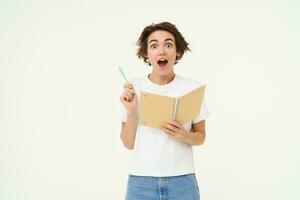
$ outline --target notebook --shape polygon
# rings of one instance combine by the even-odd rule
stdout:
[[[190,121],[198,115],[200,111],[203,100],[205,88],[205,85],[197,88],[189,92],[182,96],[176,98],[172,97],[145,92],[140,92],[140,96],[139,109],[140,110],[139,117],[139,123],[146,126],[154,128],[158,128],[160,124],[164,121],[170,120],[174,120],[183,124]]]

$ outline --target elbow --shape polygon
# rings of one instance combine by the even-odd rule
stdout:
[[[202,140],[201,140],[199,145],[203,145],[206,139],[206,132],[204,132],[203,135]]]
[[[123,145],[124,147],[129,150],[133,150],[134,148],[134,144],[130,144],[130,143],[123,140],[122,139]]]
[[[205,140],[200,141],[197,145],[198,146],[200,146],[204,144]]]
[[[123,142],[123,146],[127,149],[129,150],[133,150],[134,149],[134,145],[133,145]]]
[[[203,132],[202,131],[201,136],[195,145],[196,146],[200,146],[204,144],[206,138],[206,134],[207,133]]]
[[[134,145],[125,145],[124,143],[124,147],[129,150],[133,150],[134,149]]]

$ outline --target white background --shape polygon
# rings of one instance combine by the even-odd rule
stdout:
[[[300,158],[299,154],[300,82],[299,76],[300,72],[300,28],[299,1],[232,1],[96,1],[75,1],[67,0],[45,1],[0,1],[0,200],[124,199],[130,152],[123,147],[119,138],[120,126],[118,106],[123,83],[117,69],[121,65],[129,78],[145,75],[152,70],[135,56],[136,48],[135,44],[144,27],[154,22],[169,21],[175,24],[190,44],[192,50],[175,67],[176,73],[207,83],[206,100],[211,116],[207,121],[207,139],[204,145],[194,148],[198,180],[201,192],[201,199],[208,200],[224,199],[231,200],[259,200],[300,199]]]

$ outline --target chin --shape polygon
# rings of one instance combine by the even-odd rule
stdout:
[[[171,73],[173,72],[171,70],[161,71],[160,69],[157,73],[161,76],[167,76]]]

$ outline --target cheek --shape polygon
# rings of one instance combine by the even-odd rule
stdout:
[[[150,62],[151,61],[155,61],[155,53],[151,52],[148,52],[147,56]]]
[[[173,54],[171,59],[174,61],[176,60],[176,54]]]
[[[171,57],[175,57],[176,58],[177,53],[175,49],[170,49],[168,52],[168,53]]]

